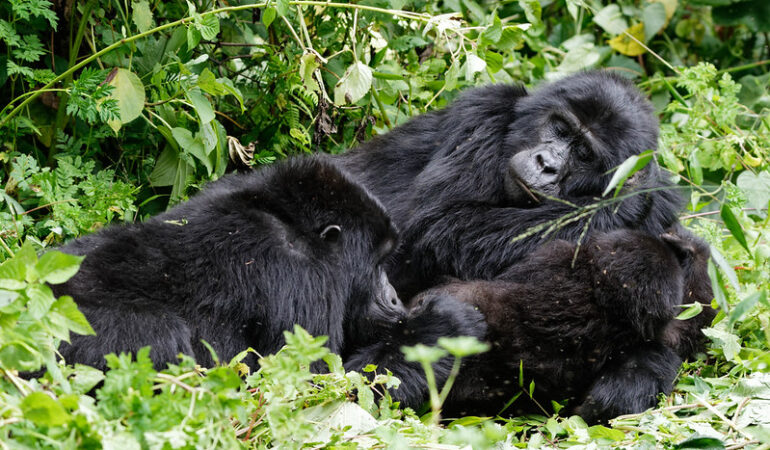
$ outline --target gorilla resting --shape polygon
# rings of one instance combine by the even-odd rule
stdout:
[[[346,353],[346,342],[364,345],[377,324],[400,320],[411,324],[422,323],[419,314],[408,317],[380,265],[396,243],[396,232],[379,202],[326,159],[310,158],[289,161],[254,173],[228,176],[214,183],[187,202],[141,224],[114,226],[74,241],[62,248],[65,252],[86,256],[78,273],[66,283],[52,287],[57,295],[71,295],[96,331],[97,336],[73,336],[71,344],[64,343],[59,350],[68,363],[83,363],[104,369],[106,352],[133,351],[151,344],[151,356],[158,369],[175,360],[178,353],[193,355],[201,364],[211,364],[211,356],[200,340],[206,340],[223,360],[251,347],[263,354],[275,352],[284,344],[282,332],[298,324],[314,335],[329,335],[328,346],[333,352]],[[484,335],[483,317],[470,306],[451,301],[425,310],[431,325],[414,337],[430,344],[443,334]],[[256,363],[252,354],[248,363]]]
[[[520,395],[505,413],[517,415],[538,411],[525,390],[531,379],[535,382],[534,399],[542,405],[568,400],[568,410],[591,422],[609,419],[621,414],[640,412],[655,405],[657,393],[669,393],[681,360],[672,350],[684,322],[673,319],[681,302],[710,301],[712,296],[708,283],[701,283],[700,274],[706,272],[709,247],[682,228],[659,239],[638,231],[624,230],[595,234],[578,249],[576,264],[572,266],[576,245],[560,240],[551,242],[491,281],[451,282],[423,293],[413,300],[418,311],[426,301],[449,297],[459,299],[478,308],[486,317],[492,351],[467,360],[445,405],[445,412],[451,415],[494,415],[500,413],[514,396]],[[519,387],[520,364],[524,373],[523,388]]]
[[[478,280],[494,280],[543,244],[544,231],[551,231],[547,238],[576,243],[581,235],[627,228],[657,236],[676,224],[681,199],[653,163],[627,181],[617,201],[605,200],[605,204],[591,212],[580,215],[580,207],[595,204],[611,178],[612,170],[631,156],[657,147],[658,125],[651,105],[629,81],[607,72],[580,73],[546,85],[530,93],[520,86],[493,85],[466,91],[445,109],[413,118],[409,122],[340,156],[338,160],[382,201],[400,231],[401,241],[394,257],[389,258],[388,274],[402,298],[410,297],[451,277],[470,283],[470,291]],[[713,310],[707,307],[703,314],[685,324],[672,325],[664,347],[654,346],[635,355],[635,364],[653,369],[632,380],[619,371],[607,373],[605,380],[618,388],[604,392],[615,397],[602,400],[608,405],[633,405],[639,395],[647,396],[647,390],[638,391],[635,386],[643,376],[647,387],[661,385],[655,371],[669,372],[683,358],[695,353],[702,337],[700,328],[713,318]],[[711,289],[704,269],[690,279],[694,292]],[[368,354],[394,353],[395,340],[381,339]],[[545,282],[540,293],[527,301],[539,302],[558,289]],[[642,280],[645,273],[659,273],[660,266],[637,267]],[[521,321],[513,315],[505,325],[514,331]],[[396,371],[404,362],[395,358],[385,367]],[[366,361],[353,359],[346,365],[352,369],[363,365]],[[678,292],[661,292],[663,298],[677,298]],[[551,330],[557,337],[562,331],[557,327]],[[558,259],[553,271],[561,270]],[[546,225],[534,233],[533,227]]]
[[[446,275],[464,280],[491,279],[543,243],[539,232],[512,243],[513,239],[532,227],[577,211],[577,207],[595,203],[610,180],[612,170],[629,157],[657,147],[658,125],[651,105],[631,83],[606,71],[577,74],[545,86],[530,94],[520,86],[494,85],[466,91],[445,109],[412,118],[409,122],[342,155],[339,159],[385,206],[401,234],[401,245],[389,268],[390,277],[403,299],[435,285]],[[607,231],[622,228],[636,228],[658,235],[676,222],[681,200],[653,163],[626,183],[626,192],[638,192],[599,210],[590,221],[590,230]],[[583,231],[587,217],[564,223],[550,236],[575,242]]]

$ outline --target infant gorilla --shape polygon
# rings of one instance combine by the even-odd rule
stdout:
[[[589,422],[604,421],[622,414],[639,412],[655,405],[657,394],[670,392],[681,358],[674,352],[684,355],[696,349],[698,342],[688,336],[696,334],[682,328],[701,327],[713,317],[713,309],[708,308],[690,324],[674,319],[680,304],[695,301],[708,304],[712,298],[709,281],[702,279],[710,253],[707,245],[680,226],[658,239],[638,231],[624,230],[595,234],[578,249],[575,245],[561,240],[547,244],[491,281],[452,282],[425,292],[413,299],[414,309],[419,310],[425,302],[441,298],[455,298],[475,306],[484,314],[488,326],[487,339],[492,345],[492,351],[467,360],[443,410],[447,416],[501,414],[509,401],[518,394],[523,394],[503,414],[518,415],[539,410],[520,385],[528,387],[531,379],[535,382],[534,399],[541,405],[568,400],[568,411],[580,415]],[[634,392],[618,395],[618,390],[633,386]],[[525,380],[519,380],[521,363]]]

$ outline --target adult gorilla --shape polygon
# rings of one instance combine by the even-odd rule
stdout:
[[[543,243],[540,232],[511,242],[532,227],[576,212],[576,207],[595,203],[611,177],[611,170],[631,156],[657,147],[658,125],[650,104],[631,83],[608,72],[590,72],[574,75],[541,88],[530,94],[520,86],[496,85],[465,91],[459,99],[443,110],[415,117],[411,121],[350,151],[339,159],[384,203],[401,233],[401,244],[390,270],[390,277],[403,299],[435,285],[446,275],[464,280],[492,278]],[[621,228],[637,228],[658,235],[677,221],[680,199],[652,164],[627,183],[626,193],[632,189],[639,192],[579,220],[562,223],[550,237],[576,242],[590,217],[590,230],[605,231]]]
[[[676,224],[681,200],[653,163],[627,181],[618,202],[609,201],[589,213],[581,214],[579,208],[595,204],[610,180],[613,169],[629,157],[657,147],[658,125],[651,105],[631,83],[608,72],[586,72],[544,86],[530,94],[519,86],[494,85],[467,91],[445,109],[417,117],[383,136],[379,136],[340,157],[340,161],[384,203],[401,233],[401,244],[389,265],[389,276],[403,299],[434,286],[449,277],[469,282],[495,279],[543,244],[543,231],[551,231],[549,238],[575,243],[586,230],[591,234],[629,227],[657,237]],[[594,417],[605,417],[615,412],[633,412],[640,399],[670,387],[681,359],[697,350],[701,327],[714,316],[711,308],[685,325],[673,325],[666,330],[666,345],[642,350],[627,358],[623,369],[602,376],[603,394],[592,407]],[[382,338],[377,344],[345,362],[348,368],[361,368],[367,361],[360,356],[389,355],[376,361],[395,372],[404,374],[408,365],[399,355],[400,339]],[[707,284],[705,275],[691,278]]]

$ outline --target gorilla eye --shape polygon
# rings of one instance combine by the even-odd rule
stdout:
[[[327,242],[331,243],[335,243],[339,240],[341,233],[341,227],[338,225],[329,225],[323,229],[320,234],[321,239]]]
[[[553,120],[553,129],[555,134],[559,137],[566,137],[570,135],[572,130],[571,126],[563,119],[559,117],[555,117]]]
[[[593,160],[595,155],[587,144],[578,142],[572,145],[575,153],[579,160],[589,162]]]

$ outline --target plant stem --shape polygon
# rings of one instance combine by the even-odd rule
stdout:
[[[43,91],[49,89],[57,83],[70,77],[78,70],[84,67],[96,59],[125,44],[130,43],[158,32],[192,22],[193,17],[186,17],[181,19],[161,25],[150,30],[120,40],[91,55],[61,74],[30,96],[0,119],[0,127],[4,126],[17,114]],[[393,10],[365,5],[319,1],[300,0],[302,1],[289,1],[290,5],[320,6],[351,9],[382,13],[407,19],[429,22],[433,16],[426,14],[422,14],[399,10]],[[256,9],[265,7],[266,2],[252,4],[224,7],[200,13],[201,17],[210,15]],[[10,102],[0,113],[1,114],[14,103]]]

